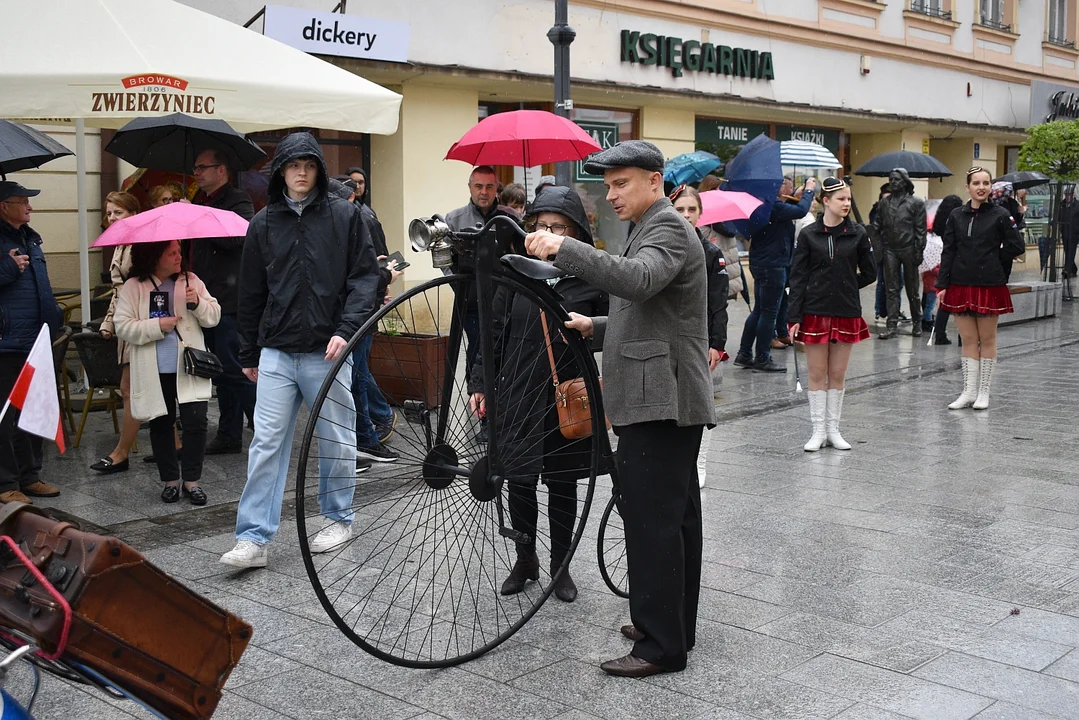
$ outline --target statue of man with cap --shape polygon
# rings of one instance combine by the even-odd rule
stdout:
[[[566,325],[603,342],[604,408],[618,438],[616,457],[629,568],[631,622],[620,631],[635,642],[631,654],[602,663],[601,668],[611,675],[638,677],[683,670],[694,643],[702,557],[701,503],[695,464],[704,426],[716,423],[708,362],[707,287],[704,250],[692,227],[678,214],[663,193],[663,155],[654,144],[631,139],[591,156],[584,165],[587,172],[603,175],[608,199],[619,218],[636,223],[621,256],[614,256],[572,238],[537,231],[526,238],[527,252],[540,259],[554,258],[554,265],[611,294],[608,317],[585,317],[573,313]]]
[[[41,191],[27,188],[16,182],[3,180],[0,184],[0,322],[0,402],[8,398],[44,323],[48,325],[54,337],[62,323],[62,313],[54,297],[47,271],[40,235],[28,225],[32,208],[29,200]],[[30,497],[54,497],[60,495],[59,488],[46,483],[40,477],[44,459],[42,438],[25,432],[16,426],[18,412],[11,408],[0,424],[0,502],[31,502]]]
[[[919,297],[921,278],[919,270],[927,240],[927,217],[924,201],[914,195],[914,186],[904,168],[896,168],[889,175],[889,195],[881,200],[879,206],[879,219],[883,249],[883,262],[888,314],[886,329],[879,335],[880,339],[896,338],[899,315],[901,285],[905,285],[913,319],[921,306]],[[916,337],[922,334],[921,324],[915,319],[911,325],[911,334]]]

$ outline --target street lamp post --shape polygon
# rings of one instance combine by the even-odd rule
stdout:
[[[568,0],[555,0],[555,24],[546,35],[554,47],[555,114],[569,118],[573,105],[570,95],[570,45],[577,34],[568,24]],[[570,187],[573,179],[572,164],[568,162],[556,163],[556,181],[559,186]]]

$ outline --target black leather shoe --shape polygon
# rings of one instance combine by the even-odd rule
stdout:
[[[162,501],[166,503],[174,503],[178,501],[180,497],[180,488],[177,486],[170,486],[166,485],[162,492],[161,497]]]
[[[635,642],[642,641],[645,637],[644,633],[637,629],[634,624],[629,624],[621,626],[620,631],[625,637]]]
[[[750,368],[754,365],[751,357],[739,354],[738,354],[733,361],[733,364],[738,367],[746,368]]]
[[[119,462],[115,462],[111,457],[105,456],[90,466],[90,469],[104,475],[122,472],[129,470],[129,458]]]
[[[207,496],[203,489],[199,486],[195,486],[190,488],[185,487],[182,491],[182,494],[188,496],[192,505],[197,506],[203,506],[207,504]]]
[[[205,452],[206,455],[228,454],[237,454],[242,452],[242,445],[239,443],[230,443],[219,437],[216,437],[206,445]]]
[[[537,581],[539,577],[539,564],[538,557],[534,550],[528,555],[519,555],[509,575],[503,583],[501,590],[501,595],[506,596],[522,592],[528,580]]]
[[[578,590],[570,575],[569,571],[567,566],[562,576],[554,585],[553,594],[560,600],[567,603],[574,602],[578,594]],[[552,577],[557,573],[560,564],[552,562],[551,567],[551,573]]]
[[[762,363],[760,362],[755,362],[752,367],[754,372],[779,373],[785,373],[787,370],[786,366],[780,365],[770,359]]]
[[[602,670],[611,675],[625,677],[641,678],[673,671],[675,670],[648,662],[631,654],[628,654],[622,657],[604,662],[600,666]]]
[[[934,336],[934,345],[950,345],[953,343],[946,335]]]
[[[916,324],[912,324],[911,331],[911,337],[921,337],[923,331],[921,327]]]
[[[888,328],[882,332],[878,335],[878,339],[886,340],[895,338],[898,334],[896,328]]]

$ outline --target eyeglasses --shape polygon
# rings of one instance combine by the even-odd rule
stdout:
[[[570,229],[569,225],[557,223],[552,225],[538,222],[531,223],[527,223],[525,226],[526,231],[530,233],[538,230],[551,232],[556,235],[563,236]]]
[[[9,204],[27,205],[31,204],[28,198],[24,198],[19,200],[6,199],[0,202],[8,203]]]
[[[203,172],[211,168],[220,167],[222,164],[210,164],[208,165],[197,165],[193,166],[193,172],[196,174]]]
[[[170,204],[177,201],[170,196],[166,196],[161,197],[160,202],[162,205],[166,204]]]

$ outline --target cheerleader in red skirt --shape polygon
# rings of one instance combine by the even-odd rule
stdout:
[[[848,219],[851,206],[851,192],[847,183],[835,178],[828,178],[823,182],[820,200],[825,211],[814,223],[804,228],[797,239],[793,255],[790,279],[789,316],[791,338],[805,343],[809,377],[809,402],[813,433],[803,450],[814,453],[827,444],[844,451],[852,448],[839,433],[846,372],[853,344],[870,337],[869,328],[862,317],[859,290],[876,281],[876,268],[870,242],[864,228]]]
[[[996,362],[996,340],[998,316],[1013,311],[1002,263],[1022,254],[1025,248],[1014,219],[1006,209],[988,201],[992,180],[991,174],[980,166],[967,171],[966,179],[969,202],[952,212],[941,235],[943,242],[940,270],[936,284],[941,309],[953,313],[962,342],[963,393],[947,407],[954,409],[968,408],[984,409],[988,407],[991,382]]]

